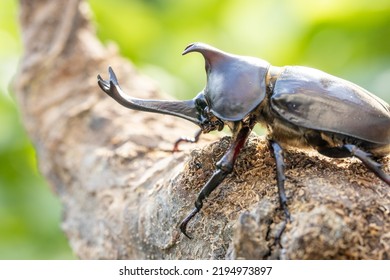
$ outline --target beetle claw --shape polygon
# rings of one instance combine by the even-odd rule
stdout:
[[[187,234],[186,230],[184,229],[183,231],[181,228],[181,232],[189,239],[192,240],[193,238]]]
[[[186,231],[187,223],[183,223],[183,221],[180,226],[180,229],[183,234],[189,239],[190,239],[191,241],[192,237],[188,235]]]
[[[195,207],[191,213],[182,221],[179,227],[181,231],[187,238],[191,239],[193,238],[188,235],[186,230],[188,222],[201,210],[196,207]]]

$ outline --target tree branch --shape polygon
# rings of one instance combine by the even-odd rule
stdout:
[[[63,207],[63,228],[75,253],[82,259],[203,259],[245,258],[320,259],[390,258],[390,190],[358,161],[353,159],[333,160],[314,153],[291,150],[287,154],[286,187],[289,207],[293,220],[282,235],[281,243],[284,249],[274,244],[274,237],[283,225],[283,212],[279,209],[275,175],[275,165],[264,138],[252,135],[239,158],[234,171],[210,197],[201,212],[190,224],[188,230],[195,239],[189,240],[178,232],[178,224],[192,208],[197,193],[210,176],[230,141],[230,137],[211,143],[215,136],[202,136],[203,142],[196,146],[186,146],[186,151],[173,154],[169,151],[178,136],[194,134],[196,127],[176,118],[126,110],[105,95],[97,86],[96,75],[100,73],[104,75],[109,64],[115,69],[124,89],[134,96],[145,98],[157,98],[162,94],[153,81],[138,73],[130,63],[119,57],[115,50],[102,46],[89,23],[87,4],[78,0],[66,1],[24,0],[20,3],[24,52],[14,83],[14,89],[26,128],[36,148],[40,168],[61,200]],[[389,173],[389,156],[382,161]]]

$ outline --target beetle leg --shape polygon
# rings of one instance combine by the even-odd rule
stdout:
[[[185,219],[181,222],[180,227],[181,232],[187,237],[191,239],[191,237],[187,234],[186,230],[188,222],[200,211],[203,205],[203,200],[223,181],[226,176],[232,172],[234,164],[238,156],[240,151],[243,146],[253,127],[253,124],[244,126],[243,127],[241,122],[237,122],[233,130],[233,138],[229,147],[222,158],[220,159],[216,165],[218,167],[212,176],[201,190],[195,202],[195,207]]]
[[[284,231],[286,227],[287,223],[291,221],[291,216],[288,209],[287,204],[287,198],[285,192],[284,184],[285,180],[285,166],[284,161],[283,150],[281,146],[276,142],[272,140],[269,140],[270,145],[275,159],[276,165],[277,179],[277,183],[279,198],[280,205],[285,215],[285,221],[282,227],[275,237],[275,243],[280,245],[280,238]]]
[[[183,234],[190,239],[192,238],[187,234],[186,230],[188,222],[200,211],[203,205],[203,200],[219,185],[230,172],[223,171],[222,169],[217,169],[209,180],[199,193],[197,198],[195,202],[195,207],[180,224],[180,229]]]
[[[181,142],[194,143],[198,142],[199,139],[202,132],[202,129],[199,129],[195,134],[193,138],[189,137],[182,137],[178,138],[174,144],[174,146],[172,150],[172,152],[178,152],[179,150],[179,145]]]
[[[286,222],[291,221],[291,216],[288,209],[287,204],[287,200],[285,192],[284,184],[285,180],[285,166],[284,161],[283,150],[281,146],[276,142],[272,140],[269,140],[276,164],[277,179],[277,183],[280,205],[281,207],[284,212],[286,218]]]
[[[375,174],[382,180],[390,186],[390,175],[386,174],[381,168],[381,164],[373,160],[370,156],[370,154],[360,149],[356,146],[351,144],[347,144],[343,146],[343,148],[350,152],[351,156],[354,156],[360,159],[365,166]]]
[[[340,147],[333,147],[317,149],[319,150],[317,151],[326,156],[336,158],[350,157],[354,156],[360,159],[365,166],[375,174],[379,178],[389,185],[390,185],[390,176],[381,169],[381,165],[370,157],[370,154],[360,149],[355,145],[350,144],[346,144]]]

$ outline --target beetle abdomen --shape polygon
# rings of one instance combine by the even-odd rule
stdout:
[[[360,87],[348,81],[341,79],[318,70],[306,67],[296,66],[287,66],[281,73],[276,80],[271,98],[271,107],[281,118],[298,126],[323,131],[337,133],[379,144],[390,144],[390,107],[387,103]]]

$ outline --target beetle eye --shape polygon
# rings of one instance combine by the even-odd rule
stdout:
[[[197,96],[199,97],[195,99],[195,105],[198,110],[203,110],[201,111],[205,110],[206,107],[208,107],[208,105],[205,98],[203,94],[199,96]]]

